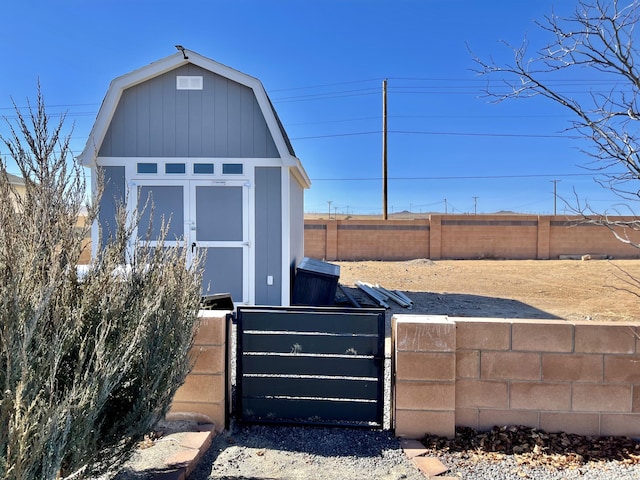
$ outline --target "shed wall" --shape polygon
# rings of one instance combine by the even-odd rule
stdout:
[[[256,167],[255,172],[255,239],[255,273],[256,277],[255,300],[256,305],[281,305],[282,301],[281,295],[283,278],[282,277],[282,190],[281,167]],[[268,285],[267,276],[273,277],[273,285]]]
[[[292,175],[289,176],[290,192],[290,199],[289,203],[290,207],[289,214],[290,218],[289,222],[290,248],[289,246],[290,255],[289,262],[290,270],[291,286],[293,285],[293,281],[296,266],[301,262],[304,256],[304,241],[305,236],[304,223],[304,189]]]
[[[102,247],[106,246],[111,236],[116,233],[116,223],[115,223],[117,208],[125,203],[125,166],[107,166],[103,168],[104,178],[104,188],[100,202],[98,221],[101,230],[102,240]]]

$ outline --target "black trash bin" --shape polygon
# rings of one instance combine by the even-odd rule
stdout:
[[[292,305],[320,306],[333,306],[340,273],[340,266],[307,257],[304,257],[297,268],[294,285]]]

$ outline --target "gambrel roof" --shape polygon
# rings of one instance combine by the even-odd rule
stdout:
[[[7,173],[7,176],[9,180],[9,183],[13,185],[24,185],[25,183],[23,178],[12,174]]]
[[[213,73],[221,76],[251,89],[259,106],[284,166],[292,168],[294,174],[303,187],[307,188],[311,185],[309,179],[300,161],[295,155],[292,145],[262,84],[257,78],[250,76],[191,51],[186,51],[186,55],[180,52],[174,54],[114,79],[111,83],[103,101],[83,152],[79,155],[78,159],[81,164],[87,166],[93,166],[104,141],[120,100],[125,90],[188,64],[192,64]]]

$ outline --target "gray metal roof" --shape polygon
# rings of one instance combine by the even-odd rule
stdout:
[[[24,179],[21,177],[15,175],[9,174],[7,174],[10,184],[23,185],[24,185]]]

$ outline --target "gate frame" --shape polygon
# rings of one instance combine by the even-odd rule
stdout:
[[[236,383],[235,396],[235,405],[230,410],[238,423],[253,424],[276,424],[337,427],[335,426],[375,429],[384,429],[385,385],[385,370],[386,310],[382,308],[321,307],[313,306],[255,306],[239,305],[233,319],[236,326],[235,337],[236,352],[235,359],[235,379]],[[372,359],[377,370],[376,405],[376,415],[375,424],[360,422],[349,422],[336,420],[328,422],[317,422],[310,420],[300,421],[296,420],[244,419],[242,415],[242,375],[243,371],[242,362],[242,311],[269,311],[287,313],[305,313],[364,314],[375,314],[378,334],[376,339],[377,353]],[[230,397],[230,403],[234,401]]]

